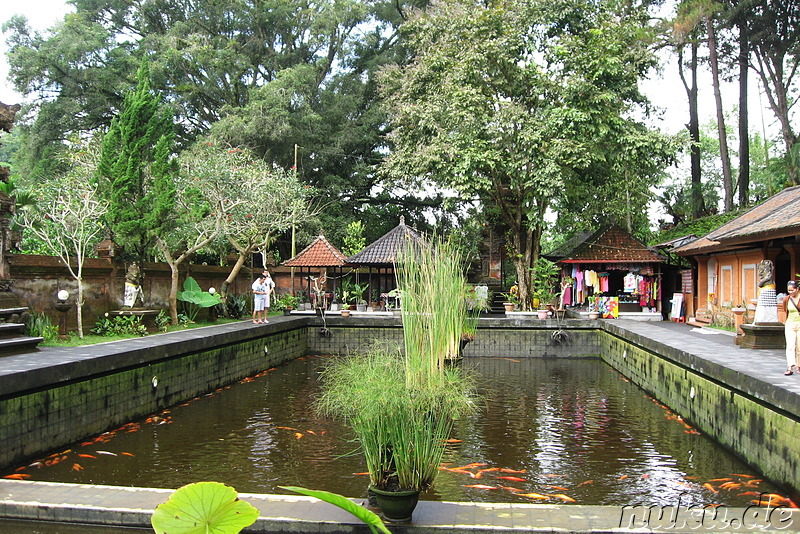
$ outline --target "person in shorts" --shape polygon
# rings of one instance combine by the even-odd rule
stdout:
[[[266,322],[265,307],[267,300],[267,288],[265,284],[265,276],[261,275],[256,279],[252,285],[252,289],[254,296],[254,304],[252,320],[253,324],[261,324]]]

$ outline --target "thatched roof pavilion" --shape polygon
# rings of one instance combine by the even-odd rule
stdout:
[[[394,228],[356,254],[347,258],[347,263],[359,267],[367,267],[370,287],[370,296],[374,293],[383,294],[396,287],[396,283],[394,275],[394,266],[398,257],[405,248],[410,240],[415,243],[422,244],[424,240],[418,232],[405,224],[405,218],[401,216],[399,224]]]

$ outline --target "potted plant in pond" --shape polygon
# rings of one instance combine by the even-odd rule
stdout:
[[[370,476],[370,487],[387,521],[404,521],[409,519],[421,492],[431,486],[437,474],[447,439],[457,418],[475,410],[478,406],[472,380],[459,368],[446,365],[447,359],[458,352],[464,322],[463,277],[454,247],[441,242],[437,248],[425,247],[404,253],[397,267],[398,284],[403,294],[403,352],[397,347],[376,347],[367,353],[337,358],[322,373],[323,389],[316,407],[321,413],[343,419],[352,429],[364,455]],[[409,507],[393,507],[398,500]]]

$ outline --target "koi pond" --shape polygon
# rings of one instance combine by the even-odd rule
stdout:
[[[674,505],[680,496],[682,504],[748,506],[761,492],[787,494],[703,434],[598,359],[565,359],[468,358],[463,364],[475,372],[486,406],[478,414],[457,424],[435,485],[420,498],[437,501],[573,503],[592,505],[655,504]],[[368,481],[363,460],[348,430],[335,421],[318,417],[311,406],[319,390],[318,375],[327,357],[303,357],[240,382],[82,442],[3,475],[32,480],[174,488],[194,481],[215,480],[231,485],[241,493],[281,493],[278,485],[296,485],[337,492],[351,497],[364,497]]]

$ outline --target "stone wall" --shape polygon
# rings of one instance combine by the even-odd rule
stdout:
[[[520,319],[502,319],[482,318],[479,325],[480,333],[475,340],[467,344],[463,351],[463,356],[498,357],[598,357],[600,353],[595,324],[588,321],[572,321],[569,328],[559,329],[556,320]],[[324,325],[308,327],[309,350],[315,354],[346,354],[371,348],[379,345],[401,347],[403,342],[402,323],[400,318],[372,318],[361,316],[354,316],[349,318],[327,317]],[[553,336],[556,331],[564,332],[563,336]]]
[[[16,254],[8,256],[13,283],[12,291],[20,299],[20,305],[29,307],[34,313],[45,312],[56,325],[59,317],[54,308],[56,292],[64,288],[72,294],[71,302],[77,293],[77,283],[58,257]],[[83,312],[85,327],[90,329],[100,316],[109,311],[122,307],[126,265],[109,258],[88,258],[85,263],[83,275],[84,280],[85,304]],[[168,309],[168,298],[171,280],[170,267],[164,263],[144,263],[142,270],[143,275],[142,286],[145,309]],[[189,276],[194,277],[205,291],[211,287],[219,288],[230,273],[230,267],[184,264],[180,270],[180,285]],[[256,275],[261,273],[261,267],[256,267],[254,271],[244,266],[228,291],[234,294],[251,294],[251,285]],[[282,284],[289,285],[289,268],[271,268],[272,275]],[[68,314],[68,328],[74,331],[77,327],[77,318],[74,312]]]

